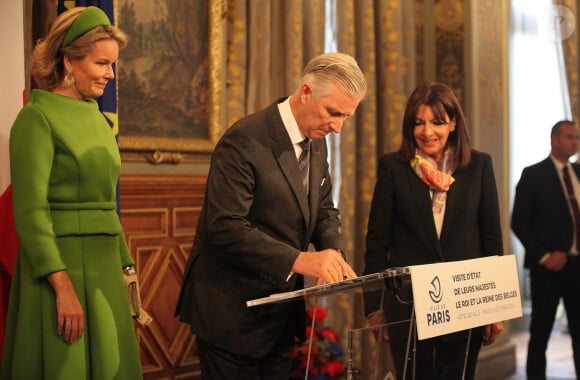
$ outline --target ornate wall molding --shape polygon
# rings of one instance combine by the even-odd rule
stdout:
[[[149,379],[200,379],[200,373],[195,338],[189,331],[189,326],[180,322],[173,316],[181,284],[185,264],[188,258],[204,196],[206,176],[150,176],[126,175],[121,177],[120,185],[122,222],[130,251],[136,262],[136,269],[139,277],[143,307],[154,317],[154,322],[148,327],[144,328],[135,324],[139,342],[144,378]]]

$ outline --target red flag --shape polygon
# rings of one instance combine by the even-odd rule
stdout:
[[[4,37],[0,41],[0,50],[6,59],[0,60],[0,72],[2,76],[2,91],[0,91],[0,225],[0,358],[3,347],[9,290],[18,248],[18,240],[15,232],[13,220],[8,143],[11,126],[23,104],[23,97],[25,86],[24,44],[23,21],[23,10],[21,1],[0,1],[0,35]]]

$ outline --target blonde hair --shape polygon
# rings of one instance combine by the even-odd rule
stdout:
[[[63,49],[62,43],[70,27],[80,14],[87,7],[75,7],[60,14],[54,21],[46,37],[38,41],[32,53],[31,60],[31,73],[39,88],[50,91],[54,90],[62,81],[65,75],[64,56],[77,60],[86,57],[91,51],[95,42],[106,39],[114,39],[119,44],[119,48],[123,48],[126,44],[128,39],[125,33],[115,26],[98,26],[89,31],[73,41]]]
[[[364,97],[367,89],[367,84],[364,75],[361,70],[356,61],[352,56],[342,53],[324,53],[311,60],[304,69],[302,83],[310,83],[314,97],[316,98],[327,95],[331,92],[333,84],[338,86],[352,96]]]

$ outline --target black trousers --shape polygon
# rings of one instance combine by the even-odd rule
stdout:
[[[199,353],[202,380],[273,380],[288,379],[290,375],[291,358],[293,342],[285,336],[284,338],[280,338],[273,348],[265,357],[259,358],[254,358],[233,354],[198,338],[197,340]]]
[[[422,340],[415,343],[411,340],[411,346],[407,356],[405,339],[396,333],[391,335],[391,350],[398,380],[470,380],[474,379],[475,371],[482,342],[481,337],[474,339],[467,339],[467,333],[462,332],[460,337],[450,335]]]
[[[568,261],[562,271],[554,272],[543,269],[535,269],[530,272],[532,308],[531,322],[529,330],[530,338],[528,345],[526,371],[528,380],[546,380],[546,350],[553,326],[558,305],[562,298],[566,312],[569,330],[572,340],[574,362],[577,376],[580,374],[580,258],[568,256]]]
[[[396,322],[386,328],[389,336],[389,344],[397,379],[402,380],[473,380],[485,329],[485,327],[462,331],[424,340],[415,340],[413,335],[409,339],[410,319],[412,315],[412,289],[410,285],[402,288],[398,292],[398,299],[393,292],[385,294],[385,306],[384,310],[387,322]],[[416,334],[414,328],[411,334]]]

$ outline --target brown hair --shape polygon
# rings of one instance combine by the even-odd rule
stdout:
[[[76,19],[86,7],[75,7],[60,14],[54,21],[46,37],[38,41],[33,51],[31,59],[31,73],[39,88],[50,91],[54,90],[62,81],[65,75],[64,60],[64,56],[77,60],[86,57],[91,51],[95,42],[105,39],[113,39],[118,42],[119,48],[123,48],[126,44],[128,39],[125,33],[115,26],[98,26],[73,41],[63,49],[61,46],[64,38],[68,30]]]
[[[550,137],[556,137],[558,136],[563,125],[567,125],[569,124],[574,125],[576,124],[572,121],[567,119],[563,119],[555,123],[551,129]]]
[[[415,157],[416,143],[413,132],[415,127],[417,114],[419,109],[422,105],[430,107],[436,119],[442,121],[446,121],[446,114],[450,120],[455,120],[456,125],[455,130],[450,133],[447,143],[447,147],[453,147],[455,151],[456,168],[467,166],[471,159],[471,153],[472,149],[465,119],[462,109],[453,91],[446,85],[442,83],[432,82],[427,82],[418,86],[408,98],[403,119],[402,134],[402,141],[399,151],[403,160],[409,161]]]

